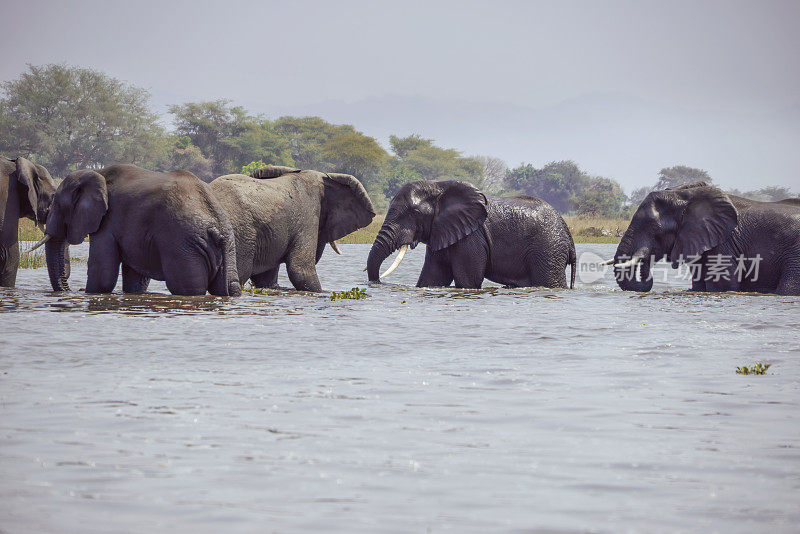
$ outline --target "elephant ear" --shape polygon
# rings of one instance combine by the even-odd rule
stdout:
[[[268,166],[261,167],[252,172],[251,176],[254,178],[265,179],[276,178],[286,174],[302,172],[300,169],[283,166],[278,166],[266,165]]]
[[[77,177],[78,184],[75,191],[72,207],[72,211],[67,239],[72,245],[79,244],[88,235],[97,231],[108,208],[108,197],[105,177],[95,171],[80,171]]]
[[[674,245],[670,254],[670,261],[675,262],[682,258],[699,255],[715,247],[726,240],[738,223],[738,212],[726,194],[717,188],[707,186],[694,188],[685,191],[681,198],[687,201],[680,219]]]
[[[468,183],[457,181],[443,181],[438,183],[443,191],[439,196],[435,209],[428,246],[434,251],[438,251],[455,243],[471,233],[481,228],[487,216],[487,201],[485,195],[474,186]]]
[[[16,161],[17,182],[27,187],[27,198],[33,215],[33,219],[38,223],[38,192],[37,181],[46,177],[40,177],[36,166],[28,160],[19,156]]]
[[[323,208],[324,220],[320,229],[320,242],[326,242],[334,241],[370,224],[375,216],[375,209],[363,185],[352,175],[336,173],[324,173],[323,177],[324,189]]]

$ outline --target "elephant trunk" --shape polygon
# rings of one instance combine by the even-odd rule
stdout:
[[[620,288],[627,291],[649,292],[653,285],[653,279],[651,275],[651,247],[636,247],[632,238],[626,231],[615,254],[615,264],[614,269],[616,279]]]
[[[650,257],[646,256],[641,259],[641,261],[636,264],[625,267],[615,267],[615,274],[619,287],[624,290],[628,291],[647,292],[651,290],[653,285],[653,280],[650,269],[651,265]]]
[[[379,271],[382,263],[396,248],[394,239],[390,228],[385,222],[373,243],[367,261],[367,271],[369,281],[374,282],[380,281]]]
[[[53,291],[70,291],[68,281],[70,274],[69,251],[69,247],[64,238],[52,237],[45,243],[46,259],[48,271]]]

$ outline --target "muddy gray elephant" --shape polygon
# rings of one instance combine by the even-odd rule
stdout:
[[[649,291],[653,284],[651,268],[653,261],[668,260],[675,269],[682,263],[689,264],[692,276],[692,289],[696,291],[742,291],[800,295],[800,203],[796,198],[777,202],[760,202],[727,194],[701,181],[669,189],[650,193],[639,206],[620,242],[613,260],[618,284],[624,290]]]
[[[412,249],[419,243],[425,243],[427,247],[424,265],[417,283],[417,287],[455,285],[461,288],[480,288],[484,278],[511,287],[540,287],[561,288],[574,287],[576,257],[573,239],[563,218],[547,203],[537,198],[524,196],[509,198],[486,196],[471,184],[458,181],[419,181],[405,184],[392,200],[385,220],[371,248],[367,263],[368,278],[375,283],[396,269],[409,245]],[[392,266],[379,277],[379,269],[384,260],[397,249],[401,250]],[[571,266],[571,278],[568,286],[566,276],[566,266]]]
[[[244,284],[249,278],[256,288],[277,288],[279,264],[286,263],[286,271],[293,286],[300,291],[322,291],[316,267],[327,244],[340,253],[335,241],[369,224],[376,213],[364,187],[355,177],[348,174],[330,173],[268,165],[253,172],[252,176],[233,174],[219,177],[209,184],[230,218],[236,238],[236,253],[239,282]]]
[[[58,186],[47,220],[45,239],[47,264],[53,290],[68,291],[68,260],[63,243],[80,244],[88,234],[90,241],[86,293],[108,293],[114,289],[122,265],[123,291],[127,293],[146,292],[150,279],[163,280],[172,294],[199,295],[208,292],[214,295],[235,296],[241,293],[237,275],[233,231],[227,216],[205,183],[188,171],[154,172],[131,165],[114,165],[98,171],[84,170],[73,172]]]
[[[363,186],[355,177],[345,174],[329,173],[278,166],[267,166],[254,171],[252,176],[238,174],[222,176],[212,181],[210,187],[228,214],[233,226],[236,242],[239,280],[243,285],[249,278],[255,287],[264,288],[277,287],[279,265],[284,262],[291,283],[297,290],[318,291],[322,289],[315,267],[328,243],[339,253],[335,240],[369,224],[375,215],[375,210]]]
[[[14,287],[19,263],[19,250],[18,235],[20,218],[25,217],[35,221],[39,227],[43,227],[51,204],[56,186],[50,174],[43,166],[35,164],[24,158],[20,157],[14,160],[0,156],[0,287]]]

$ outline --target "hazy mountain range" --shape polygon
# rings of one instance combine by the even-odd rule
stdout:
[[[796,192],[800,191],[800,104],[779,112],[751,113],[740,111],[729,113],[703,113],[673,108],[626,95],[612,94],[593,94],[537,109],[516,105],[487,102],[464,102],[417,97],[391,96],[368,98],[351,102],[335,100],[302,106],[282,106],[261,102],[240,103],[250,111],[276,118],[282,115],[319,116],[331,122],[352,124],[359,130],[378,139],[387,148],[389,135],[417,134],[435,139],[438,145],[459,150],[468,155],[489,155],[501,158],[513,167],[524,161],[540,166],[552,160],[572,159],[589,173],[615,178],[629,191],[637,186],[654,184],[660,168],[681,164],[705,169],[720,186],[747,190],[769,185],[789,186]]]

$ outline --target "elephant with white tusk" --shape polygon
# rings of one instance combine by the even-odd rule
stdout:
[[[354,177],[347,174],[329,173],[278,166],[265,166],[253,172],[252,176],[236,174],[219,177],[210,183],[211,188],[228,214],[233,225],[236,243],[239,279],[243,285],[249,278],[256,288],[276,288],[280,263],[285,263],[290,282],[297,290],[322,291],[315,267],[328,243],[337,254],[342,254],[335,241],[371,222],[375,214],[373,206],[362,184]]]
[[[471,184],[457,181],[419,181],[405,184],[393,198],[383,225],[371,248],[367,262],[368,279],[376,282],[392,273],[401,262],[409,246],[413,249],[419,242],[427,245],[425,262],[416,286],[422,287],[455,285],[464,288],[480,288],[484,279],[515,287],[533,286],[566,288],[574,286],[576,258],[574,242],[563,218],[547,202],[531,197],[502,198],[486,196]],[[379,276],[380,266],[389,255],[399,249],[399,253],[392,265]],[[566,277],[566,266],[571,266],[571,279],[568,284]]]
[[[727,194],[703,182],[697,182],[650,193],[640,204],[617,248],[614,266],[618,285],[624,290],[646,292],[654,286],[650,264],[666,258],[675,269],[682,263],[690,265],[695,271],[692,276],[692,289],[696,291],[745,291],[800,295],[800,199],[788,199],[777,202],[760,202]]]

